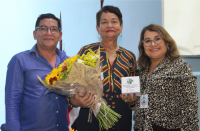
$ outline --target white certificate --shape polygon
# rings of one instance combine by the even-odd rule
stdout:
[[[121,77],[121,86],[122,94],[124,94],[131,93],[132,96],[132,93],[137,93],[135,94],[138,96],[142,95],[140,93],[140,83],[139,76],[132,76],[130,77]]]

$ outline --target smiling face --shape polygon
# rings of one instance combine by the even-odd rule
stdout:
[[[169,43],[165,43],[164,40],[159,44],[155,44],[154,41],[151,42],[153,43],[149,46],[148,47],[144,46],[144,45],[143,43],[144,48],[145,52],[152,62],[153,61],[159,61],[165,58],[167,52],[168,44]],[[146,32],[145,30],[144,36],[144,40],[152,40],[156,39],[157,37],[161,36],[161,34],[155,31],[151,31],[147,30]]]
[[[46,49],[56,49],[56,48],[58,41],[60,41],[62,36],[62,32],[60,32],[56,34],[52,34],[49,28],[47,32],[47,33],[44,34],[39,31],[39,29],[35,30],[33,33],[35,41],[36,39],[37,41],[37,47],[43,49],[43,50]],[[39,28],[41,26],[45,26],[50,27],[54,26],[58,27],[58,25],[57,21],[51,18],[44,18],[46,19],[42,19],[39,24]]]
[[[103,12],[100,19],[100,26],[96,26],[98,33],[101,35],[102,39],[102,40],[107,39],[117,39],[117,38],[121,32],[123,27],[123,24],[120,25],[120,22],[118,16],[113,13],[107,12],[108,13]]]

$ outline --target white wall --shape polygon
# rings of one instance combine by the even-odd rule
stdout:
[[[1,40],[1,44],[0,58],[1,62],[0,83],[0,125],[5,122],[5,107],[4,100],[5,84],[7,65],[12,56],[17,53],[26,50],[30,49],[36,42],[33,38],[33,31],[35,27],[35,23],[37,18],[40,14],[47,13],[52,13],[59,17],[61,10],[62,15],[63,37],[63,44],[65,44],[65,50],[69,56],[75,55],[83,45],[86,45],[98,41],[98,34],[96,30],[96,13],[100,8],[100,0],[33,0],[0,0],[0,4],[1,20],[0,22],[1,28],[0,36]],[[118,38],[118,44],[123,47],[132,51],[138,56],[138,45],[140,33],[143,27],[149,24],[154,23],[161,25],[162,24],[161,15],[161,0],[104,0],[104,5],[111,5],[118,6],[122,13],[123,17],[124,27],[122,32],[123,36]]]
[[[163,14],[164,20],[164,27],[175,40],[177,44],[179,51],[181,55],[200,55],[200,44],[199,40],[200,34],[200,7],[200,0],[163,0],[164,16]]]

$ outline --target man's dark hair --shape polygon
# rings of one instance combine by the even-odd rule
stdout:
[[[35,26],[35,28],[39,26],[40,21],[46,18],[51,18],[57,21],[59,29],[60,27],[61,29],[60,19],[59,19],[54,15],[50,13],[46,13],[48,14],[41,14],[37,19]]]
[[[103,12],[107,13],[108,12],[113,13],[118,16],[120,23],[120,25],[123,23],[122,16],[121,12],[118,7],[112,6],[105,6],[97,12],[96,17],[96,22],[98,23],[96,23],[99,28],[100,24],[100,19]]]

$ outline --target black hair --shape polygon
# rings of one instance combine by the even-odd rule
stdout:
[[[46,13],[48,14],[41,14],[37,19],[35,26],[35,28],[39,26],[40,21],[46,18],[51,18],[57,21],[59,29],[60,27],[61,29],[60,19],[59,19],[54,15],[50,13]]]
[[[97,12],[96,17],[96,22],[98,23],[96,23],[99,28],[100,24],[100,18],[103,12],[107,13],[108,12],[113,13],[118,16],[120,22],[120,26],[123,22],[122,18],[122,14],[118,7],[112,6],[105,6]]]

